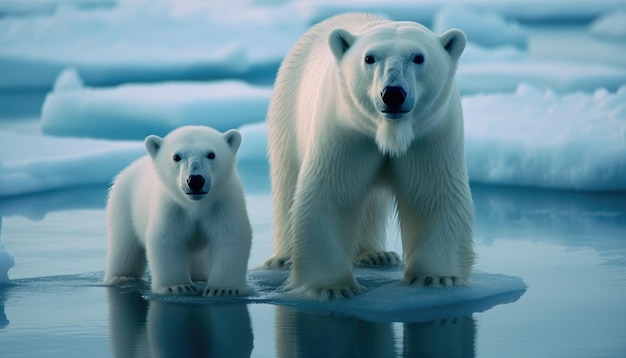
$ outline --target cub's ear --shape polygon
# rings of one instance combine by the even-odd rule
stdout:
[[[461,30],[457,29],[451,29],[440,35],[440,39],[441,43],[444,48],[449,54],[453,60],[458,60],[460,56],[464,50],[467,41],[466,36]]]
[[[230,147],[234,154],[235,153],[236,153],[241,143],[242,138],[240,132],[236,130],[232,129],[233,130],[229,130],[223,134],[223,136],[225,140]]]
[[[336,60],[340,61],[343,56],[348,49],[352,46],[356,38],[353,34],[344,29],[338,29],[333,30],[330,34],[328,39],[329,46]]]
[[[145,146],[147,151],[152,158],[155,158],[161,146],[162,146],[163,140],[161,137],[154,135],[149,135],[149,136],[145,138],[144,143]]]

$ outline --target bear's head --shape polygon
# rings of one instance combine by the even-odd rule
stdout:
[[[241,142],[241,134],[235,130],[229,130],[223,134],[211,128],[202,126],[184,126],[173,131],[163,138],[153,135],[146,137],[145,146],[153,162],[160,179],[171,195],[184,200],[199,201],[208,196],[214,189],[219,190],[224,180],[229,180],[234,170],[235,156]]]
[[[402,155],[416,138],[436,126],[442,116],[437,113],[442,108],[446,107],[448,99],[457,91],[454,79],[458,60],[465,47],[466,37],[464,33],[457,29],[450,30],[441,35],[434,34],[424,26],[414,22],[382,22],[358,34],[354,34],[344,29],[334,29],[329,35],[329,45],[338,67],[340,86],[346,99],[351,105],[354,117],[367,122],[366,127],[375,128],[375,137],[377,145],[383,153],[391,155]]]

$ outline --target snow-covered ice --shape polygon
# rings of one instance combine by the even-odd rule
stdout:
[[[67,67],[75,67],[88,85],[108,85],[134,81],[189,80],[208,80],[230,78],[243,78],[250,81],[271,82],[278,64],[287,50],[306,29],[306,23],[295,7],[288,5],[278,7],[246,6],[246,1],[213,2],[193,1],[120,1],[118,6],[85,11],[69,7],[61,7],[52,16],[21,16],[0,18],[0,89],[48,90],[60,72]]]
[[[626,10],[623,10],[610,13],[600,17],[592,22],[589,29],[591,34],[600,38],[606,38],[618,40],[626,40]]]
[[[157,84],[131,84],[108,88],[85,88],[80,86],[80,79],[72,69],[62,73],[55,85],[55,90],[48,94],[42,108],[42,129],[44,133],[52,135],[65,135],[117,139],[142,139],[151,134],[165,135],[177,127],[185,125],[205,125],[213,127],[221,132],[249,123],[264,121],[272,88],[252,86],[240,81],[197,82],[193,83],[172,82]]]
[[[0,131],[0,196],[10,196],[68,188],[78,187],[93,184],[105,184],[111,182],[114,176],[132,161],[146,153],[142,142],[134,141],[121,142],[97,140],[81,138],[59,138],[35,135],[24,135]]]
[[[465,119],[466,153],[469,174],[472,182],[563,189],[586,190],[626,190],[626,85],[621,87],[616,94],[600,89],[591,94],[580,92],[558,95],[550,91],[543,91],[530,86],[521,85],[515,94],[496,94],[467,96],[462,99]]]
[[[396,19],[419,21],[429,26],[437,13],[437,23],[457,23],[467,29],[471,41],[481,44],[500,44],[511,41],[510,45],[521,45],[524,35],[511,21],[553,19],[592,19],[596,16],[626,7],[621,0],[575,1],[564,0],[529,4],[518,0],[502,1],[485,0],[443,1],[336,1],[254,1],[238,0],[221,3],[198,1],[120,1],[118,5],[85,12],[68,6],[58,8],[52,16],[29,16],[0,18],[0,89],[49,90],[58,75],[65,67],[75,67],[89,86],[113,85],[128,82],[146,82],[178,80],[208,80],[236,78],[258,83],[271,83],[279,63],[290,47],[311,23],[343,11],[371,11]],[[566,64],[567,75],[575,77],[581,68]],[[518,65],[505,71],[498,71],[495,76],[502,77],[519,70]],[[523,72],[530,72],[536,63],[527,63]],[[459,4],[472,11],[459,14]],[[489,76],[488,68],[478,67],[473,73],[479,70]],[[483,24],[487,20],[499,27],[494,29]],[[540,70],[542,77],[550,74],[544,70]],[[515,90],[517,82],[507,89]],[[618,88],[607,83],[605,87]],[[481,12],[492,15],[478,16]]]
[[[432,26],[432,30],[437,33],[442,33],[451,28],[461,28],[467,36],[469,41],[487,47],[512,46],[524,49],[526,48],[527,35],[521,27],[515,22],[507,21],[504,17],[497,13],[484,11],[476,11],[471,8],[455,5],[441,9],[435,13]]]

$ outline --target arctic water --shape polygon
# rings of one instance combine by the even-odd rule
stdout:
[[[126,357],[139,356],[292,357],[296,356],[447,357],[620,357],[625,350],[626,314],[626,246],[624,242],[626,227],[626,196],[615,194],[583,194],[522,189],[472,186],[476,208],[477,271],[521,277],[528,286],[527,290],[493,298],[428,308],[424,313],[404,314],[406,318],[378,316],[359,318],[352,314],[315,310],[313,306],[302,303],[276,305],[271,302],[173,302],[150,298],[146,284],[120,289],[101,286],[105,249],[105,187],[91,187],[1,200],[2,242],[15,259],[15,267],[11,269],[12,284],[0,289],[0,349],[3,357]],[[244,173],[249,208],[255,235],[250,267],[258,266],[271,252],[271,201],[264,174],[247,178]],[[401,307],[405,298],[397,294],[391,298]],[[398,239],[390,239],[390,248],[400,250]],[[372,307],[356,306],[364,315]]]

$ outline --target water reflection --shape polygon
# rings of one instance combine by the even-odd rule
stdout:
[[[107,288],[109,307],[109,329],[113,354],[118,357],[250,357],[253,347],[253,335],[247,305],[239,304],[186,305],[155,301],[145,301],[139,292],[127,292],[114,288]]]
[[[534,241],[557,240],[564,246],[573,247],[592,247],[602,255],[623,258],[620,260],[626,260],[626,249],[623,238],[626,231],[626,193],[586,193],[538,190],[534,189],[480,186],[474,185],[472,191],[476,213],[476,232],[479,239],[488,245],[498,238],[524,239]]]
[[[8,290],[2,289],[0,287],[0,329],[7,327],[9,325],[9,321],[5,313],[5,304],[7,297]]]
[[[471,316],[434,321],[427,323],[403,323],[403,336],[398,338],[394,323],[380,323],[364,321],[353,318],[309,314],[289,307],[277,306],[275,318],[276,332],[276,351],[278,357],[374,357],[378,358],[393,357],[473,357],[475,353],[476,324]]]
[[[402,357],[475,357],[476,324],[474,318],[470,316],[466,316],[427,323],[408,323],[404,325],[404,346]]]

